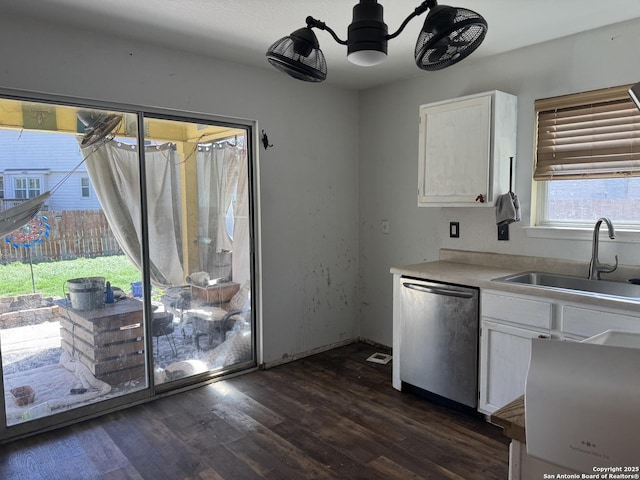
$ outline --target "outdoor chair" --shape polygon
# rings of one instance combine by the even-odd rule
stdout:
[[[189,285],[185,285],[186,286],[171,287],[165,290],[165,294],[162,296],[161,301],[166,311],[172,313],[180,319],[179,326],[183,338],[187,338],[185,327],[187,324],[184,313],[191,307],[191,290]]]
[[[196,306],[192,304],[191,308],[185,310],[183,314],[183,321],[186,323],[191,323],[193,327],[193,339],[197,350],[200,350],[199,340],[201,336],[208,336],[208,346],[211,347],[216,337],[220,343],[225,341],[227,332],[231,330],[237,322],[247,322],[250,318],[251,305],[250,296],[250,286],[248,282],[242,285],[238,292],[227,302],[215,305],[207,305],[207,304]]]
[[[152,324],[152,335],[156,340],[156,346],[155,350],[156,354],[159,354],[159,339],[163,336],[166,338],[174,357],[177,357],[177,349],[173,335],[174,329],[173,318],[173,314],[165,312],[154,313]]]

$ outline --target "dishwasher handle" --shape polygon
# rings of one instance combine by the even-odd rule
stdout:
[[[443,287],[427,286],[425,285],[407,282],[403,282],[403,286],[408,289],[415,290],[420,292],[429,293],[440,295],[452,296],[462,298],[471,298],[475,296],[475,292],[462,291],[458,290],[450,289]]]

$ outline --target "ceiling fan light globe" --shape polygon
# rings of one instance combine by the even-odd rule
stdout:
[[[353,22],[348,26],[347,51],[347,58],[350,63],[361,66],[372,66],[377,65],[386,59],[387,53],[387,39],[388,29],[383,19],[383,7],[374,0],[361,0],[353,9]]]
[[[383,62],[387,57],[387,53],[376,50],[360,50],[348,54],[347,58],[350,63],[360,66],[374,66],[379,64]]]

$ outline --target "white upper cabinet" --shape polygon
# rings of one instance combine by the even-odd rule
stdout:
[[[418,206],[494,206],[495,198],[509,191],[510,157],[515,157],[516,147],[517,97],[500,91],[493,91],[420,106],[419,180],[418,189]]]

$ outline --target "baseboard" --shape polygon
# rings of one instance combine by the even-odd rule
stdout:
[[[357,341],[371,345],[382,350],[389,351],[384,353],[389,353],[392,351],[392,347],[386,345],[363,337],[359,337],[358,336]]]
[[[358,342],[357,338],[353,339],[349,339],[319,347],[303,352],[291,355],[287,355],[283,358],[269,362],[266,362],[260,365],[260,369],[268,369],[310,356],[353,343]]]
[[[373,341],[362,337],[357,337],[355,338],[341,341],[312,349],[307,351],[292,355],[288,355],[283,358],[269,362],[266,362],[260,365],[260,369],[268,369],[307,357],[313,355],[351,344],[358,342],[363,342],[385,351],[391,352],[391,347]]]

